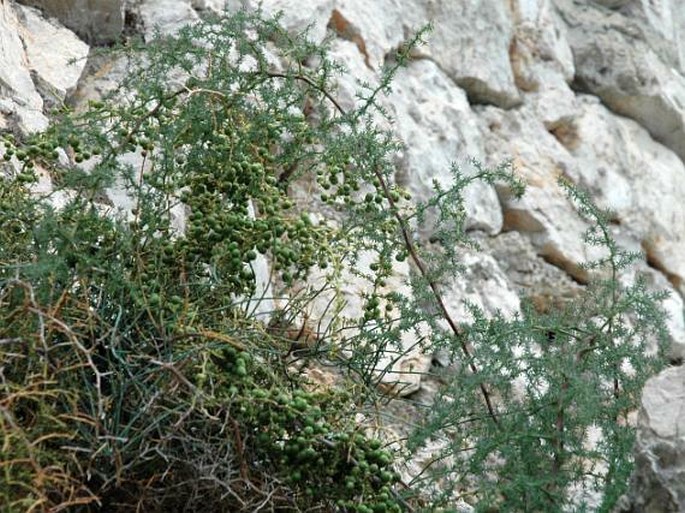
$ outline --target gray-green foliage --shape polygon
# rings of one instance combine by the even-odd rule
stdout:
[[[377,116],[386,114],[379,101],[425,31],[398,49],[377,85],[360,84],[358,107],[345,111],[335,99],[335,79],[341,68],[326,56],[326,50],[280,28],[278,20],[242,13],[205,21],[142,46],[121,50],[133,70],[117,90],[82,113],[60,110],[48,132],[21,140],[5,135],[4,159],[17,158],[22,170],[0,181],[0,291],[2,356],[13,365],[3,376],[3,459],[7,461],[3,501],[15,508],[104,503],[108,508],[136,506],[155,511],[176,503],[222,511],[250,511],[260,505],[279,510],[394,511],[436,507],[455,494],[469,493],[480,510],[562,511],[574,486],[599,488],[606,512],[624,489],[629,472],[632,430],[625,421],[647,376],[659,367],[659,358],[645,355],[645,345],[664,338],[658,295],[647,292],[641,282],[621,286],[617,275],[636,257],[622,252],[611,237],[605,216],[576,188],[565,186],[592,227],[587,240],[606,249],[608,257],[587,266],[600,277],[566,308],[542,315],[527,306],[516,319],[487,318],[473,306],[474,323],[466,325],[450,316],[441,294],[443,285],[460,277],[460,246],[472,245],[465,232],[464,188],[479,180],[520,193],[524,190],[507,165],[465,174],[454,166],[452,187],[439,188],[426,204],[415,204],[394,182],[396,138],[376,125]],[[306,358],[336,364],[351,381],[342,381],[346,389],[312,393],[283,365],[290,341],[259,325],[235,298],[255,290],[252,264],[259,253],[267,255],[283,284],[301,282],[313,268],[330,270],[328,288],[340,287],[344,268],[369,282],[362,316],[333,323],[320,336],[328,342]],[[351,419],[377,399],[374,388],[383,375],[375,369],[384,352],[401,350],[400,337],[420,325],[431,326],[433,336],[418,341],[426,351],[447,350],[458,364],[424,423],[409,440],[413,450],[435,436],[446,441],[444,454],[401,495],[389,452],[357,431]],[[114,185],[126,190],[134,206],[130,213],[117,213],[102,202],[104,190]],[[386,289],[397,262],[409,261],[411,295]],[[56,189],[45,199],[31,192],[37,163],[51,176]],[[284,313],[295,318],[320,291],[298,296]],[[303,183],[312,187],[310,202],[297,204],[288,193]],[[421,241],[415,228],[429,218],[437,220],[431,241]],[[173,228],[173,210],[186,208],[189,222],[183,234]],[[591,449],[583,444],[590,426],[602,430],[602,443]],[[376,259],[366,274],[354,264],[369,250]],[[338,224],[313,223],[313,210],[331,213]],[[50,195],[67,192],[65,206],[52,208]],[[72,161],[60,162],[58,148],[66,149]],[[516,378],[525,378],[524,390],[515,395]]]
[[[310,204],[298,209],[287,195],[292,181],[310,179],[328,193],[319,200],[343,207],[376,169],[393,142],[382,142],[357,110],[342,115],[329,92],[338,67],[325,57],[325,50],[283,30],[276,20],[242,12],[229,17],[211,19],[142,46],[124,49],[117,55],[129,60],[130,72],[120,87],[81,113],[58,111],[48,132],[24,138],[3,134],[4,158],[21,166],[18,173],[8,167],[0,186],[0,252],[0,349],[2,357],[2,480],[0,501],[11,511],[75,508],[159,511],[167,509],[226,511],[284,510],[399,511],[404,503],[396,490],[397,476],[390,467],[392,458],[379,441],[367,438],[354,423],[355,404],[346,388],[312,392],[285,367],[290,342],[253,320],[236,297],[254,290],[253,260],[263,252],[286,284],[303,277],[312,264],[324,267],[346,248],[340,231],[311,222]],[[106,190],[114,186],[127,193],[133,208],[120,212],[105,201]],[[44,196],[31,189],[40,172],[50,175],[54,189]],[[173,228],[173,212],[181,206],[189,212],[185,232]],[[65,149],[70,161],[60,160],[59,147]],[[280,65],[269,65],[267,51]]]
[[[559,182],[590,226],[584,241],[603,250],[604,256],[584,265],[594,277],[580,295],[562,307],[540,314],[529,302],[513,320],[498,314],[488,319],[477,306],[469,306],[474,322],[460,327],[460,333],[446,331],[434,322],[435,346],[447,349],[458,366],[436,401],[426,423],[409,443],[416,448],[437,435],[445,442],[442,454],[436,458],[434,472],[425,476],[429,484],[439,479],[442,487],[435,498],[475,494],[476,511],[611,511],[619,497],[626,492],[632,467],[633,421],[628,418],[637,408],[641,390],[647,378],[663,367],[662,351],[667,338],[660,303],[665,294],[648,291],[639,276],[629,285],[618,279],[640,255],[623,251],[611,235],[608,213],[597,208],[587,195],[566,181]],[[470,347],[470,355],[464,359],[464,347]],[[491,397],[492,410],[485,405],[486,398]]]

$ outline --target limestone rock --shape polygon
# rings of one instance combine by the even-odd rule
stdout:
[[[15,125],[22,132],[26,133],[39,131],[45,128],[48,122],[42,111],[44,102],[35,87],[29,70],[26,56],[20,34],[24,30],[12,5],[8,2],[0,3],[0,97],[4,99],[0,116],[4,125]]]
[[[519,92],[514,82],[514,77],[509,58],[509,50],[514,28],[512,19],[504,2],[497,0],[484,0],[477,2],[456,2],[448,0],[426,4],[427,19],[436,21],[436,29],[430,36],[429,45],[421,50],[431,57],[450,78],[466,91],[470,101],[476,103],[494,104],[503,108],[510,108],[520,104],[521,100]]]
[[[612,9],[620,7],[632,1],[633,0],[593,0],[594,2],[595,3]]]
[[[96,44],[106,44],[118,40],[124,28],[124,14],[125,0],[21,0],[23,4],[39,8],[49,16],[59,19],[62,24],[76,33],[85,41]]]
[[[377,0],[373,2],[362,0],[336,0],[328,26],[339,37],[353,42],[362,56],[365,64],[370,69],[380,71],[386,60],[387,56],[401,44],[417,30],[427,23],[427,19],[423,2],[415,0],[399,4],[397,0]]]
[[[458,323],[468,323],[474,320],[468,305],[470,304],[480,308],[487,317],[500,313],[506,317],[512,317],[520,311],[520,299],[518,294],[496,260],[490,255],[470,250],[463,250],[461,262],[464,267],[463,272],[447,283],[441,284],[440,289],[444,303],[452,319]],[[434,358],[441,366],[447,366],[451,364],[449,351],[444,348],[435,353]],[[444,330],[450,330],[445,322],[440,322]],[[460,354],[456,355],[459,359],[464,355]]]
[[[572,52],[567,39],[566,27],[556,12],[551,0],[517,0],[511,3],[515,25],[514,33],[510,49],[510,54],[516,82],[520,89],[526,91],[537,90],[546,85],[545,74],[552,70],[560,74],[566,82],[570,82],[573,78],[575,71]],[[543,76],[537,77],[541,72]]]
[[[569,38],[574,54],[578,86],[602,99],[605,104],[614,111],[635,120],[643,126],[658,140],[673,150],[681,159],[685,158],[685,78],[680,62],[681,56],[668,55],[662,48],[663,39],[656,36],[649,29],[649,25],[634,17],[588,5],[582,8],[570,0],[558,0],[569,28]],[[683,10],[672,2],[662,2],[671,6],[674,12]],[[678,14],[679,23],[685,25],[684,14]]]
[[[535,307],[540,312],[546,312],[567,302],[575,297],[583,288],[570,278],[568,274],[561,269],[547,262],[537,255],[537,251],[530,239],[520,232],[511,231],[502,233],[495,237],[484,237],[478,240],[479,244],[487,254],[491,255],[510,283],[509,289],[514,290],[522,297],[530,299]]]
[[[525,93],[526,106],[534,112],[535,117],[541,121],[547,130],[559,140],[564,135],[568,125],[577,112],[577,100],[575,94],[566,82],[562,74],[557,71],[544,67],[534,69],[534,76],[541,84],[537,90]]]
[[[171,34],[177,31],[184,26],[190,24],[199,20],[199,16],[195,9],[192,8],[191,0],[143,0],[137,10],[138,16],[141,23],[143,32],[146,39],[152,39],[158,32],[162,34]]]
[[[573,79],[575,72],[573,57],[567,38],[565,25],[556,13],[551,0],[519,0],[511,4],[516,22],[510,53],[516,83],[520,90],[524,92],[524,101],[527,107],[533,109],[537,118],[541,120],[548,130],[553,130],[570,118],[575,111],[575,102],[574,93],[568,85]]]
[[[334,38],[330,44],[330,57],[337,62],[344,63],[346,71],[336,78],[336,87],[335,96],[338,103],[344,110],[348,111],[359,106],[360,102],[358,95],[361,91],[360,83],[366,82],[372,87],[378,83],[380,79],[379,73],[365,65],[364,57],[359,51],[357,46],[354,42],[340,38]],[[389,108],[392,106],[385,98],[380,97],[379,102]],[[383,119],[378,119],[379,123],[383,123]]]
[[[129,72],[129,60],[124,56],[102,55],[94,54],[88,58],[84,72],[75,89],[70,95],[68,100],[71,106],[77,109],[85,109],[89,100],[99,100],[115,90],[121,83]]]
[[[644,263],[632,266],[621,278],[621,282],[625,287],[633,284],[638,276],[644,280],[647,286],[651,290],[668,292],[669,296],[662,302],[661,306],[667,315],[666,326],[670,335],[669,345],[666,356],[672,362],[682,362],[685,358],[685,304],[682,297],[669,282],[663,273],[649,267]],[[655,339],[645,348],[649,354],[654,354],[658,348]]]
[[[581,97],[578,106],[578,113],[569,128],[569,139],[565,142],[577,165],[568,168],[567,173],[575,181],[590,191],[600,206],[614,210],[614,221],[621,232],[637,241],[637,249],[643,249],[651,265],[665,272],[675,286],[680,288],[681,293],[685,292],[685,262],[680,257],[685,251],[685,180],[685,165],[672,151],[652,139],[647,131],[631,120],[614,115],[592,97]]]
[[[76,85],[86,64],[89,47],[72,32],[64,27],[53,19],[45,20],[37,9],[28,7],[18,6],[18,13],[24,27],[21,36],[25,48],[28,67],[33,76],[37,87],[44,100],[57,106],[61,105]]]
[[[685,72],[685,12],[682,8],[682,2],[675,0],[648,1],[640,0],[622,0],[622,11],[626,16],[633,19],[643,28],[645,39],[648,43],[660,56],[663,61],[679,70],[681,74]]]
[[[451,167],[456,162],[465,174],[474,171],[467,158],[482,159],[484,154],[483,143],[476,118],[469,105],[465,93],[451,81],[433,61],[419,60],[411,63],[407,68],[400,70],[393,85],[393,93],[388,99],[395,112],[395,132],[406,145],[396,181],[408,189],[417,202],[426,202],[434,194],[433,181],[437,182],[442,188],[449,188],[453,182]],[[496,193],[493,187],[484,183],[474,183],[466,189],[467,229],[479,229],[491,234],[499,232],[502,226],[502,213]],[[428,236],[431,226],[425,226],[423,234]]]
[[[497,0],[485,0],[477,2],[454,2],[447,0],[428,2],[417,0],[402,3],[401,9],[395,0],[384,0],[376,2],[366,2],[358,0],[338,0],[334,5],[328,25],[336,34],[355,43],[369,68],[378,70],[387,56],[414,33],[429,22],[434,21],[434,31],[427,36],[428,44],[415,49],[415,56],[429,58],[453,81],[465,91],[472,102],[494,104],[507,109],[519,104],[521,100],[509,59],[509,48],[513,33],[513,22],[505,4]],[[319,13],[312,21],[319,27]]]
[[[587,227],[557,183],[558,178],[575,164],[566,150],[535,115],[533,109],[525,107],[514,111],[505,111],[492,107],[484,108],[480,113],[486,144],[487,164],[494,165],[511,158],[516,172],[527,185],[526,194],[520,200],[512,199],[505,190],[500,191],[504,217],[504,229],[520,231],[528,235],[539,253],[548,261],[562,268],[577,280],[583,282],[588,279],[587,272],[578,265],[595,257],[592,248],[583,243],[582,236]]]
[[[668,368],[647,382],[644,388],[639,419],[636,449],[636,466],[631,493],[633,511],[641,513],[672,513],[685,511],[685,422],[685,410],[682,405],[685,395],[685,367]]]
[[[427,326],[416,326],[411,330],[404,330],[401,334],[399,344],[388,344],[379,338],[379,345],[367,345],[363,347],[356,347],[357,342],[350,343],[359,333],[359,321],[364,315],[365,298],[373,289],[372,283],[364,277],[372,274],[370,268],[376,257],[372,251],[363,251],[355,262],[345,261],[339,279],[331,282],[327,272],[319,269],[311,272],[306,285],[278,294],[279,298],[302,298],[314,294],[304,306],[305,314],[304,322],[315,331],[315,337],[325,338],[338,346],[344,355],[351,356],[351,350],[375,352],[376,361],[373,370],[383,392],[393,396],[404,397],[419,390],[422,376],[430,369],[431,355],[425,354],[422,348],[423,339],[429,335]],[[394,272],[380,292],[381,294],[393,291],[410,298],[412,293],[408,284],[409,266],[406,262],[396,266]],[[279,300],[276,307],[287,308],[288,299]],[[396,321],[386,323],[386,328],[392,329]],[[380,310],[384,311],[385,299],[380,302]],[[366,329],[373,329],[367,325]]]
[[[203,11],[208,11],[219,14],[226,10],[231,11],[239,10],[243,6],[243,2],[239,0],[191,0],[191,7],[195,10],[200,12]]]
[[[265,13],[273,15],[279,12],[282,12],[281,24],[287,29],[296,32],[300,32],[308,28],[308,35],[311,40],[320,43],[325,37],[327,33],[327,29],[335,4],[334,0],[315,0],[304,2],[299,2],[297,8],[293,8],[293,2],[286,0],[266,0],[259,3]],[[250,2],[250,8],[254,9],[258,2]]]

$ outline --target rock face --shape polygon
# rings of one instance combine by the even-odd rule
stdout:
[[[48,16],[56,18],[66,27],[72,30],[89,43],[104,44],[112,42],[118,39],[124,29],[124,0],[23,0],[23,4],[39,8]]]
[[[43,109],[62,104],[70,92],[75,88],[85,64],[89,49],[87,45],[57,21],[45,19],[34,9],[5,2],[0,5],[0,128],[15,129],[27,133],[44,129],[48,122]]]
[[[676,152],[681,158],[685,157],[685,78],[683,74],[683,30],[685,19],[682,8],[675,2],[628,2],[619,10],[608,10],[590,3],[582,7],[572,0],[559,1],[563,15],[570,28],[569,39],[575,57],[578,87],[598,96],[614,112],[634,119],[646,128],[656,139]]]
[[[29,70],[33,77],[34,83],[44,101],[55,106],[61,106],[68,94],[72,93],[84,69],[89,50],[88,46],[73,33],[66,29],[53,18],[45,20],[38,10],[27,7],[20,7],[18,11],[20,19],[26,30],[22,38],[25,49]]]
[[[29,132],[40,130],[46,127],[47,121],[42,112],[43,100],[36,90],[29,70],[26,65],[26,57],[21,39],[19,35],[20,24],[15,10],[8,4],[2,3],[0,7],[0,90],[2,96],[0,103],[0,125],[7,129],[12,121],[23,131]]]
[[[390,96],[381,101],[395,119],[392,129],[407,145],[397,156],[396,180],[420,200],[428,199],[434,182],[446,186],[453,162],[469,173],[471,157],[493,166],[509,159],[528,186],[527,196],[517,202],[502,187],[480,184],[465,190],[467,227],[481,242],[483,253],[465,254],[463,279],[444,290],[450,311],[460,322],[469,320],[464,300],[480,305],[487,314],[499,309],[513,315],[519,308],[519,291],[542,308],[575,294],[589,277],[579,263],[598,256],[579,237],[587,227],[556,183],[560,176],[587,189],[601,206],[612,208],[611,232],[624,247],[645,254],[637,268],[653,287],[672,291],[666,305],[672,337],[671,357],[675,363],[685,357],[683,298],[685,294],[685,44],[685,13],[680,0],[476,0],[468,2],[449,0],[320,0],[293,2],[282,0],[27,0],[0,0],[0,130],[24,134],[46,128],[48,110],[66,101],[78,107],[110,90],[126,72],[126,61],[89,54],[89,45],[107,44],[132,31],[150,39],[157,29],[168,34],[212,11],[262,8],[267,13],[283,12],[282,23],[293,32],[309,28],[309,37],[320,42],[329,37],[332,55],[350,71],[340,78],[339,102],[347,108],[355,103],[358,79],[374,83],[397,48],[426,22],[434,24],[426,46],[417,47],[408,66],[397,73]],[[671,368],[649,382],[643,399],[638,448],[634,511],[685,511],[685,452],[680,432],[685,425],[679,406],[685,393],[683,368]],[[414,349],[418,334],[408,334],[403,343],[407,358],[395,362],[390,354],[379,368],[388,387],[401,387],[401,394],[422,392],[421,372],[429,368],[432,358],[446,365],[443,355],[430,355]],[[358,294],[367,285],[350,279],[345,315],[355,316],[362,307]],[[410,270],[398,266],[398,289]],[[431,236],[430,221],[419,234],[425,243]],[[260,276],[269,277],[268,262],[260,262]],[[323,307],[311,314],[322,319],[327,315]],[[49,177],[39,185],[49,191]]]
[[[634,507],[634,511],[648,513],[660,513],[681,512],[685,510],[685,435],[685,410],[682,405],[685,395],[685,367],[670,368],[647,382],[643,394],[636,453],[638,470],[634,476],[634,487],[632,491]]]
[[[427,201],[434,191],[433,181],[446,188],[453,180],[450,169],[457,155],[469,156],[482,160],[484,156],[483,138],[477,124],[477,119],[468,102],[466,93],[449,78],[435,62],[426,59],[413,62],[405,69],[400,70],[393,86],[393,93],[388,100],[393,107],[397,120],[396,131],[402,140],[416,142],[406,147],[396,180],[403,185],[420,201]],[[501,208],[494,188],[478,182],[466,191],[468,207],[467,228],[483,230],[491,235],[501,231],[503,221]],[[463,160],[459,164],[463,171],[469,172],[470,163]]]

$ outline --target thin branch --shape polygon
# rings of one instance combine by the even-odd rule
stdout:
[[[444,300],[436,282],[429,277],[429,272],[419,254],[413,241],[405,220],[401,215],[399,209],[393,200],[392,195],[385,178],[379,170],[375,170],[375,174],[380,183],[385,197],[389,203],[390,209],[398,223],[400,228],[405,247],[409,253],[412,260],[423,278],[428,284],[432,292],[442,316],[449,326],[451,330],[458,340],[462,351],[468,362],[469,367],[473,375],[477,375],[479,371],[474,361],[464,338],[464,332],[453,319],[446,306]],[[487,407],[489,415],[495,425],[500,425],[489,392],[484,384],[480,382],[479,386]]]

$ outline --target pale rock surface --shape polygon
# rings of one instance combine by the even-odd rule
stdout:
[[[533,110],[525,106],[514,111],[505,111],[489,106],[479,112],[485,135],[487,156],[486,163],[494,165],[511,158],[517,175],[527,184],[526,194],[520,199],[511,198],[507,190],[502,190],[500,196],[504,213],[504,229],[520,231],[527,234],[537,249],[538,254],[550,262],[562,268],[577,280],[583,282],[588,279],[587,272],[578,265],[595,257],[594,250],[582,241],[581,236],[587,228],[586,223],[578,216],[571,203],[557,183],[560,176],[567,176],[574,163],[569,154],[535,115]]]
[[[655,42],[647,25],[640,20],[590,4],[581,7],[571,0],[557,0],[569,29],[569,39],[575,58],[577,86],[597,96],[613,111],[634,119],[648,130],[655,138],[676,152],[681,159],[685,158],[685,78],[678,68],[680,64],[677,58],[667,56]],[[666,1],[661,3],[672,5],[676,10],[675,4]]]
[[[516,0],[510,3],[515,23],[514,34],[511,45],[510,52],[516,83],[522,91],[534,91],[546,86],[545,76],[538,76],[553,71],[561,75],[566,82],[571,82],[575,73],[572,50],[567,40],[567,33],[565,25],[559,17],[553,4],[552,0]]]
[[[89,51],[89,46],[54,19],[45,20],[38,10],[29,7],[17,6],[19,17],[25,30],[22,31],[22,40],[25,48],[29,71],[33,74],[33,78],[40,93],[45,101],[56,106],[60,106],[75,87],[84,69]]]
[[[462,253],[460,262],[463,266],[463,271],[448,282],[443,284],[439,287],[443,301],[451,318],[458,324],[473,322],[473,316],[468,305],[472,305],[480,309],[487,318],[499,313],[506,318],[513,318],[520,310],[520,298],[518,292],[513,287],[509,279],[502,270],[497,260],[488,254],[464,249]],[[441,349],[434,354],[434,359],[440,366],[447,367],[452,363],[449,350]],[[448,334],[450,329],[446,322],[440,320],[439,324]],[[461,360],[464,355],[457,351],[457,360]]]
[[[604,6],[610,8],[617,8],[629,3],[633,1],[634,0],[593,0],[596,4]]]
[[[84,72],[75,89],[69,97],[69,104],[77,109],[86,109],[88,100],[97,100],[102,98],[113,92],[121,83],[129,72],[129,63],[127,58],[118,56],[108,55],[96,55],[89,56]]]
[[[629,269],[621,278],[621,282],[625,287],[633,284],[638,276],[643,279],[650,290],[665,291],[670,295],[660,304],[667,315],[666,326],[670,335],[669,346],[667,350],[667,358],[674,362],[682,362],[685,358],[685,303],[682,297],[661,272],[649,267],[644,263],[639,263]],[[653,354],[657,349],[655,339],[653,344],[648,344],[647,352]]]
[[[314,293],[312,299],[305,304],[305,321],[315,332],[317,337],[339,346],[343,353],[349,356],[351,348],[350,343],[358,334],[358,321],[364,314],[365,297],[373,291],[372,282],[364,277],[373,275],[370,266],[378,258],[372,251],[362,251],[356,261],[344,261],[341,274],[331,287],[328,271],[317,269],[313,270],[308,278],[306,286],[300,286],[290,291],[292,297],[304,297]],[[402,397],[412,394],[420,389],[422,375],[429,371],[431,363],[431,355],[425,354],[422,348],[422,341],[429,335],[428,326],[417,326],[412,330],[403,331],[399,345],[383,345],[364,349],[377,351],[377,362],[374,369],[382,391],[390,395]],[[408,284],[409,274],[409,264],[405,262],[395,266],[393,275],[388,279],[385,287],[379,291],[381,295],[391,291],[411,297],[412,293]],[[277,307],[285,307],[288,300],[277,299],[276,303]],[[381,300],[380,309],[384,313],[385,300]],[[285,294],[278,294],[279,298],[288,296]]]
[[[191,7],[198,12],[207,11],[219,14],[227,10],[230,11],[235,11],[240,9],[246,2],[239,0],[191,0]]]
[[[171,34],[177,31],[184,26],[196,22],[200,18],[197,12],[193,7],[190,0],[143,0],[140,4],[137,11],[142,25],[143,33],[147,41],[154,38],[157,33],[164,34]]]
[[[335,99],[346,112],[360,105],[358,95],[361,91],[361,83],[365,82],[371,86],[377,84],[380,78],[377,72],[365,65],[364,57],[359,51],[355,43],[340,37],[335,37],[330,43],[330,58],[336,62],[344,64],[345,72],[335,78]],[[381,96],[378,101],[387,108],[392,106]],[[383,123],[384,119],[378,119],[379,123]]]
[[[310,39],[318,43],[322,42],[327,34],[327,27],[333,10],[335,5],[335,0],[314,0],[303,2],[298,2],[297,8],[293,8],[293,1],[285,0],[265,0],[261,2],[257,2],[253,0],[249,0],[245,3],[249,8],[254,9],[260,4],[264,13],[274,15],[277,13],[282,12],[281,24],[287,29],[296,32],[300,32],[308,28],[308,34]]]
[[[645,38],[667,64],[675,66],[681,73],[685,72],[685,11],[680,0],[623,0],[622,12],[627,16],[635,19],[644,31]]]
[[[474,319],[465,304],[467,302],[478,307],[488,316],[500,312],[504,317],[511,318],[520,311],[520,298],[518,292],[513,289],[511,282],[502,270],[497,260],[492,256],[481,252],[465,249],[461,256],[461,263],[464,267],[464,271],[448,284],[441,288],[442,293],[448,310],[452,316],[460,322],[470,322]]]
[[[31,188],[31,192],[37,196],[46,198],[54,210],[59,210],[65,207],[68,203],[74,199],[75,194],[71,191],[67,191],[61,190],[55,191],[53,185],[52,179],[46,170],[40,166],[35,167],[38,180]]]
[[[454,180],[450,169],[454,163],[466,174],[475,172],[467,157],[483,160],[484,146],[476,117],[470,107],[465,92],[454,84],[434,62],[424,59],[409,63],[408,67],[400,70],[393,84],[393,93],[388,99],[395,113],[395,132],[406,145],[398,169],[397,182],[406,188],[417,202],[426,202],[434,193],[433,183],[437,182],[443,189],[449,188]],[[491,234],[499,232],[502,226],[502,213],[494,187],[478,181],[465,190],[467,215],[466,228],[483,230]],[[427,239],[431,228],[430,224],[419,228]]]
[[[541,86],[533,91],[525,93],[526,107],[532,110],[536,118],[541,121],[546,129],[556,137],[563,136],[570,122],[574,118],[577,108],[577,100],[575,94],[565,80],[562,74],[555,70],[544,67],[533,70],[535,79],[540,81]]]
[[[4,100],[0,108],[0,116],[3,125],[16,125],[21,132],[26,133],[40,131],[47,127],[48,121],[43,114],[43,101],[35,87],[28,67],[28,63],[21,36],[25,31],[12,4],[8,2],[0,3],[0,95]]]
[[[455,85],[433,61],[426,59],[418,59],[398,71],[392,86],[392,93],[388,98],[380,97],[379,102],[393,113],[394,123],[391,127],[384,118],[378,117],[378,123],[387,129],[391,129],[405,144],[405,149],[398,157],[399,163],[396,182],[407,188],[416,201],[427,201],[432,194],[434,180],[445,189],[453,183],[451,168],[454,163],[466,174],[476,171],[468,158],[483,159],[484,147],[477,120],[462,89]],[[360,81],[372,85],[377,84],[380,78],[378,74],[366,65],[354,42],[336,38],[331,44],[331,58],[346,64],[347,71],[337,80],[336,100],[346,111],[359,104]],[[502,226],[502,213],[494,187],[481,182],[475,182],[465,190],[465,197],[467,214],[466,229],[482,230],[491,234],[499,232]],[[426,238],[430,235],[431,227],[427,225],[421,234]]]
[[[514,30],[513,21],[505,2],[498,0],[483,0],[476,2],[457,2],[449,0],[443,0],[424,4],[426,19],[435,22],[435,29],[429,38],[429,45],[419,49],[419,53],[424,53],[435,61],[447,75],[466,91],[471,103],[493,104],[503,108],[511,108],[521,103],[521,97],[514,81],[514,76],[509,57],[509,49]]]
[[[418,0],[405,1],[395,0],[378,0],[371,2],[364,0],[337,0],[328,26],[341,37],[354,42],[363,58],[366,66],[371,69],[379,71],[385,62],[389,52],[396,49],[417,30],[427,23],[422,2]]]
[[[685,511],[685,367],[681,366],[667,369],[649,380],[644,388],[639,419],[636,449],[636,470],[634,474],[631,493],[632,511],[642,513],[672,513]]]
[[[124,28],[126,0],[20,0],[23,4],[40,8],[49,16],[57,18],[66,27],[77,33],[83,40],[96,44],[105,44],[118,40]]]
[[[428,45],[417,48],[414,55],[432,59],[449,78],[465,90],[472,102],[494,104],[507,109],[519,104],[521,100],[509,59],[509,48],[514,28],[509,11],[505,3],[498,0],[483,0],[476,2],[457,2],[441,0],[435,2],[386,0],[371,2],[356,0],[342,0],[332,1],[318,0],[305,10],[286,10],[288,24],[291,17],[311,14],[306,23],[299,26],[314,25],[313,35],[319,35],[324,21],[337,35],[354,43],[370,69],[379,70],[389,54],[426,24],[432,21],[434,29],[427,37]],[[271,0],[265,4],[281,5],[278,0]]]
[[[574,93],[568,85],[573,79],[575,72],[572,52],[567,40],[566,27],[557,14],[551,0],[518,0],[511,5],[516,22],[510,53],[516,83],[520,90],[524,92],[524,102],[534,110],[536,117],[540,119],[548,130],[554,130],[572,117],[575,110],[575,100]]]
[[[485,237],[478,239],[478,243],[486,253],[490,254],[510,282],[509,289],[514,291],[520,296],[531,300],[538,311],[548,311],[553,307],[562,305],[573,298],[581,291],[582,287],[560,268],[549,263],[537,255],[537,251],[531,240],[525,234],[515,231],[508,231],[493,237]]]
[[[684,294],[685,272],[685,261],[681,256],[685,251],[685,165],[672,151],[652,139],[648,132],[634,121],[614,115],[593,97],[581,96],[578,103],[578,110],[564,141],[576,164],[568,168],[567,173],[573,180],[591,192],[600,206],[615,210],[615,223],[620,223],[622,230],[634,238],[645,252],[650,263],[667,274],[672,283]]]

